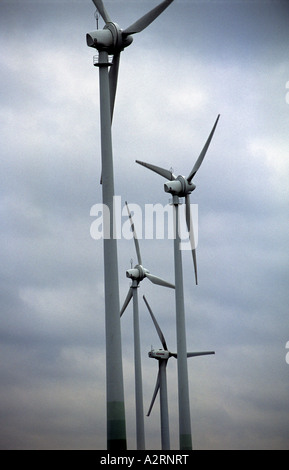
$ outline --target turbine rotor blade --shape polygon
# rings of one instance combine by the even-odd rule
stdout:
[[[109,80],[110,98],[111,118],[111,123],[113,119],[114,106],[118,79],[119,64],[120,60],[120,52],[119,52],[114,55],[113,59],[113,63],[110,69],[109,74]]]
[[[188,231],[192,250],[192,252],[194,267],[196,285],[198,285],[197,266],[196,253],[196,249],[195,244],[193,227],[190,208],[190,196],[187,194],[185,197],[185,202],[186,222]]]
[[[160,372],[159,370],[158,374],[155,388],[152,399],[147,416],[149,416],[153,407],[154,403],[160,387]]]
[[[133,291],[132,287],[130,287],[126,298],[122,308],[120,312],[120,316],[122,316],[128,305],[130,301],[133,296]]]
[[[191,181],[200,167],[202,163],[207,151],[215,131],[220,115],[218,115],[218,116],[211,132],[206,142],[204,147],[201,152],[191,172],[187,179],[188,182],[192,182]]]
[[[105,22],[106,24],[110,22],[111,22],[111,20],[106,10],[102,1],[103,0],[92,0],[98,11]]]
[[[213,355],[216,353],[213,351],[205,351],[203,352],[189,352],[187,353],[187,357],[194,357],[208,355]]]
[[[175,286],[172,284],[164,280],[163,279],[151,274],[146,272],[145,275],[152,283],[162,286],[175,289]]]
[[[132,34],[138,33],[142,31],[148,26],[173,2],[173,0],[164,0],[163,2],[151,10],[138,20],[123,31],[123,34],[127,35]]]
[[[157,173],[162,176],[168,180],[172,181],[176,179],[176,176],[170,171],[154,165],[137,160],[136,159],[136,163],[137,163]]]
[[[213,351],[206,351],[204,352],[188,352],[187,355],[188,359],[190,357],[194,357],[208,355],[212,355],[216,353]],[[177,358],[177,353],[170,353],[171,356]]]
[[[139,265],[142,265],[142,261],[139,244],[133,221],[132,216],[129,209],[127,202],[125,200],[125,202],[127,209],[131,226],[133,234],[135,246],[138,262]]]
[[[143,294],[143,298],[145,302],[152,319],[159,337],[163,346],[164,350],[168,351],[168,347],[167,346],[166,341],[163,334],[161,329],[152,311],[150,306],[147,301],[144,295]]]

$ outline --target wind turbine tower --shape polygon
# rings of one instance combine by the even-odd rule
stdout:
[[[101,143],[102,177],[102,203],[108,210],[109,216],[105,217],[103,223],[105,236],[103,245],[104,261],[105,307],[106,347],[106,383],[107,405],[107,449],[112,450],[127,450],[126,435],[122,358],[120,316],[117,246],[116,240],[113,235],[114,231],[114,182],[113,159],[111,127],[117,85],[120,56],[121,52],[132,43],[133,39],[132,35],[141,32],[150,24],[171,4],[173,0],[165,0],[123,31],[116,23],[112,21],[104,5],[102,0],[92,0],[105,23],[104,29],[87,33],[86,37],[87,45],[98,50],[100,59],[94,65],[99,66],[100,112]],[[113,56],[112,65],[109,60],[109,55]]]
[[[179,412],[179,428],[180,450],[192,450],[192,444],[191,425],[190,412],[189,389],[187,361],[186,333],[185,318],[183,278],[182,262],[181,243],[179,229],[180,225],[179,220],[179,211],[180,197],[185,197],[186,207],[186,221],[191,242],[195,273],[196,282],[197,284],[197,273],[196,254],[190,208],[190,194],[196,187],[192,180],[200,167],[206,154],[216,128],[220,116],[218,116],[211,132],[191,172],[187,178],[181,175],[176,176],[170,171],[154,165],[136,160],[136,162],[159,174],[168,180],[164,185],[164,190],[173,196],[174,220],[175,235],[174,242],[175,291],[176,315],[177,350],[178,358],[177,362],[178,366],[178,390]]]
[[[153,407],[158,392],[160,392],[161,428],[161,434],[162,450],[170,450],[170,442],[169,421],[168,404],[167,383],[166,370],[167,364],[170,357],[178,358],[178,355],[169,351],[167,345],[164,335],[144,295],[143,298],[150,314],[158,335],[162,343],[163,349],[156,350],[152,349],[149,353],[149,357],[157,360],[159,364],[159,369],[155,389],[147,416],[149,416]],[[192,357],[215,354],[215,351],[206,351],[202,352],[188,352],[186,357]]]
[[[122,316],[132,298],[133,298],[133,314],[134,336],[135,381],[136,418],[136,428],[137,450],[145,450],[145,444],[144,415],[143,406],[143,394],[142,377],[141,354],[140,335],[139,318],[138,295],[138,289],[140,282],[146,278],[150,280],[153,283],[164,287],[175,288],[174,285],[150,273],[147,269],[143,267],[141,254],[138,240],[133,220],[127,202],[126,204],[134,240],[138,263],[135,267],[126,271],[126,276],[132,280],[132,282],[120,314]]]

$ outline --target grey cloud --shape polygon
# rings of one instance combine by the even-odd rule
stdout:
[[[288,270],[288,108],[285,85],[288,80],[288,2],[253,2],[187,2],[175,0],[171,9],[146,33],[136,36],[133,44],[122,56],[113,130],[116,193],[124,200],[141,205],[168,202],[162,179],[135,164],[135,159],[146,160],[186,175],[191,169],[219,112],[221,117],[216,134],[196,181],[197,187],[191,198],[192,203],[199,204],[199,242],[197,250],[200,284],[194,286],[192,257],[189,251],[183,253],[188,348],[216,349],[216,356],[191,362],[189,366],[193,438],[196,449],[288,449],[288,366],[285,361],[287,340]],[[1,236],[1,311],[0,348],[2,358],[0,372],[0,408],[4,424],[0,434],[1,448],[34,449],[62,448],[66,449],[105,448],[105,352],[102,242],[90,238],[91,206],[101,201],[100,174],[98,71],[92,66],[93,51],[86,47],[85,33],[95,28],[94,7],[90,2],[5,2],[0,7],[1,37],[4,53],[1,58],[1,185],[0,194]],[[145,282],[139,288],[145,401],[149,405],[156,376],[156,364],[146,357],[151,345],[158,346],[158,339],[140,297],[145,293],[159,319],[171,349],[176,349],[174,302],[174,293]],[[135,448],[132,312],[128,309],[122,321],[127,423],[129,446]],[[147,266],[158,275],[173,282],[173,240],[140,240],[141,248]],[[147,10],[154,2],[108,2],[108,8],[123,27]],[[120,302],[124,300],[129,284],[125,272],[135,254],[132,240],[120,240],[118,245],[120,282]],[[168,370],[172,446],[178,447],[176,365],[173,361]],[[159,438],[159,411],[157,402],[154,413],[146,423],[148,448],[154,448]]]

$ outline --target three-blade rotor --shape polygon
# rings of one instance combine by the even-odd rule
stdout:
[[[196,283],[198,284],[197,270],[196,251],[190,205],[190,194],[197,187],[192,181],[200,167],[204,159],[214,134],[220,115],[218,116],[208,138],[205,144],[188,177],[187,178],[181,175],[177,176],[168,170],[152,164],[136,160],[137,163],[155,172],[168,180],[164,185],[164,190],[174,196],[185,197],[185,207],[186,223],[190,240],[193,259]]]
[[[131,279],[132,279],[133,283],[129,290],[126,298],[120,313],[121,317],[128,305],[133,296],[133,288],[138,286],[139,282],[145,278],[149,279],[153,283],[165,287],[171,288],[175,289],[175,286],[161,278],[150,273],[147,269],[142,266],[142,260],[139,243],[132,216],[128,206],[127,202],[125,202],[127,209],[133,235],[135,247],[138,263],[135,267],[130,269],[126,271],[126,276]],[[135,281],[135,286],[133,285]]]
[[[109,55],[113,55],[113,62],[109,74],[110,87],[111,105],[111,119],[112,121],[118,77],[118,74],[120,58],[120,53],[133,42],[132,35],[141,32],[151,24],[174,0],[165,0],[147,13],[131,25],[123,30],[119,26],[118,24],[112,21],[104,5],[102,0],[93,0],[93,2],[105,23],[104,29],[91,32],[86,35],[87,43],[88,47],[93,47],[100,51],[107,51]]]
[[[177,358],[177,353],[173,353],[168,350],[167,344],[163,333],[149,304],[144,295],[143,298],[149,312],[163,347],[163,351],[159,350],[160,351],[153,351],[153,350],[149,353],[149,357],[154,358],[165,363],[165,368],[166,368],[168,360],[171,357]],[[149,416],[153,407],[156,397],[160,388],[160,368],[158,374],[152,399],[147,416]],[[194,357],[206,355],[211,355],[216,353],[213,351],[206,351],[202,352],[188,352],[186,357]]]

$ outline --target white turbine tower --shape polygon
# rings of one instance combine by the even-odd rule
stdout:
[[[154,324],[163,347],[163,349],[156,350],[152,349],[149,353],[149,357],[158,360],[159,364],[159,370],[155,388],[152,399],[147,416],[149,416],[153,407],[158,392],[160,392],[160,401],[161,433],[162,450],[170,450],[170,441],[169,420],[168,405],[167,384],[166,369],[169,358],[172,357],[176,358],[178,357],[177,353],[173,353],[168,350],[166,341],[162,331],[144,295],[143,297]],[[186,357],[192,357],[216,354],[214,351],[206,351],[202,352],[188,352]]]
[[[192,180],[200,167],[208,149],[217,125],[220,116],[218,116],[212,130],[191,172],[187,178],[180,175],[177,177],[170,171],[154,165],[136,160],[136,162],[159,174],[169,180],[164,185],[164,190],[173,195],[174,219],[175,232],[174,243],[175,286],[176,312],[177,350],[178,358],[178,389],[179,411],[179,426],[180,450],[192,450],[192,443],[190,413],[189,390],[187,363],[186,332],[185,319],[184,297],[182,263],[179,229],[179,197],[185,197],[186,205],[186,220],[191,242],[195,274],[197,284],[197,269],[195,248],[190,208],[190,194],[196,187]]]
[[[138,239],[130,211],[127,202],[126,203],[130,222],[133,234],[134,240],[138,263],[135,267],[126,271],[126,276],[133,280],[120,313],[121,317],[133,297],[133,314],[134,336],[134,349],[135,371],[135,383],[136,417],[136,425],[137,449],[141,450],[145,449],[144,413],[143,402],[142,372],[141,359],[140,336],[139,318],[138,295],[137,291],[139,284],[143,279],[148,278],[153,283],[165,287],[174,288],[174,285],[158,277],[151,274],[147,269],[142,266],[142,259]]]
[[[120,55],[121,51],[132,43],[132,35],[142,31],[160,15],[169,5],[174,0],[166,0],[146,14],[123,31],[116,23],[111,21],[110,17],[101,0],[92,0],[105,23],[103,30],[97,30],[86,35],[87,45],[97,49],[99,53],[99,59],[96,64],[99,68],[100,108],[101,141],[102,177],[102,202],[109,212],[109,216],[103,218],[104,232],[106,236],[104,240],[104,268],[105,302],[106,348],[106,382],[107,404],[107,448],[114,450],[126,450],[127,445],[126,434],[122,359],[119,294],[117,246],[116,240],[113,236],[114,220],[114,209],[113,205],[114,193],[114,181],[111,127],[117,84]],[[109,63],[109,55],[113,55],[113,64]],[[111,66],[110,72],[107,70]]]

